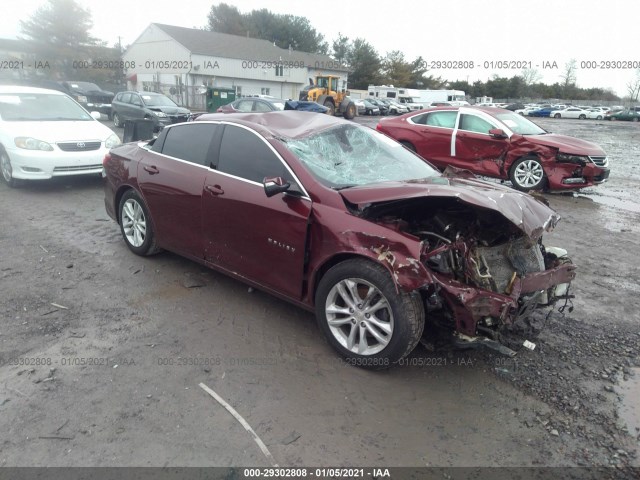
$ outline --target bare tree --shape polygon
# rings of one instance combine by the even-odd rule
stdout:
[[[635,76],[627,85],[627,90],[629,97],[632,102],[637,102],[640,95],[640,69],[637,69],[635,75]]]
[[[525,86],[530,86],[538,82],[542,79],[542,76],[537,69],[523,69],[520,76]]]
[[[577,62],[575,59],[571,59],[569,62],[565,63],[565,67],[563,72],[560,76],[562,79],[562,91],[564,96],[567,97],[571,94],[571,91],[575,88],[576,84],[576,78]]]

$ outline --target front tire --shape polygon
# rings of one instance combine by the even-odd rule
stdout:
[[[112,118],[114,125],[114,126],[119,128],[123,127],[120,116],[116,113],[114,112],[112,116],[114,118]]]
[[[544,189],[546,182],[546,176],[542,165],[539,159],[534,156],[526,156],[517,160],[512,166],[510,170],[510,179],[514,188],[521,191],[526,192],[533,190],[539,190]]]
[[[154,254],[160,251],[156,244],[155,234],[148,210],[138,193],[134,190],[128,190],[121,198],[119,206],[119,217],[122,235],[127,245],[131,251],[137,255],[146,256]]]
[[[356,109],[355,104],[351,103],[347,106],[347,107],[344,113],[344,118],[349,120],[353,119],[356,115]]]
[[[19,186],[20,181],[13,177],[13,170],[10,158],[7,152],[0,146],[0,169],[3,179],[8,186],[12,188]]]
[[[388,368],[399,362],[415,348],[422,334],[424,327],[424,309],[420,295],[416,293],[397,292],[394,282],[386,269],[368,260],[360,259],[346,260],[333,267],[325,274],[320,282],[315,296],[317,321],[327,340],[336,351],[352,365],[375,370]]]
[[[554,115],[554,118],[558,118],[557,119],[561,118],[561,114],[558,113]]]
[[[582,114],[580,114],[579,117],[580,120],[582,120],[586,119],[586,115]]]
[[[335,106],[332,101],[331,102],[328,98],[324,103],[324,106],[330,110],[327,112],[330,116],[334,116],[335,114]]]

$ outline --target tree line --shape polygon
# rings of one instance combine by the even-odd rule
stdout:
[[[620,100],[610,89],[596,88],[581,88],[576,85],[576,63],[574,59],[565,65],[559,81],[551,85],[540,82],[541,75],[534,69],[525,70],[509,78],[495,75],[486,81],[449,81],[429,73],[426,61],[420,56],[412,60],[407,59],[401,51],[395,50],[382,55],[364,38],[351,39],[341,34],[330,43],[311,24],[307,18],[288,14],[276,14],[265,8],[245,13],[240,12],[237,7],[224,3],[212,4],[204,29],[272,41],[279,47],[329,55],[349,69],[349,88],[354,89],[367,89],[368,85],[390,84],[400,87],[423,89],[445,88],[463,90],[470,97],[490,96],[497,99],[542,98],[560,98],[580,100]],[[21,22],[21,31],[32,43],[35,55],[51,60],[51,76],[55,78],[114,82],[123,80],[123,72],[106,69],[74,69],[72,63],[75,58],[98,58],[119,61],[121,53],[120,45],[110,46],[89,34],[93,24],[90,12],[77,4],[75,0],[50,0],[28,19]],[[640,70],[635,80],[628,84],[629,98],[637,100],[640,90]]]

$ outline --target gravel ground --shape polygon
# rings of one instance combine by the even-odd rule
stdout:
[[[640,251],[640,168],[636,162],[640,126],[633,124],[545,119],[537,122],[553,132],[574,135],[600,143],[612,158],[610,182],[577,194],[545,195],[563,219],[544,243],[568,249],[579,271],[571,290],[577,298],[563,311],[537,317],[513,338],[514,345],[525,338],[537,343],[533,352],[522,348],[513,360],[484,350],[454,351],[436,343],[419,346],[405,366],[383,372],[367,372],[341,364],[322,338],[310,314],[170,253],[138,259],[126,249],[117,227],[104,212],[100,179],[65,179],[12,190],[0,183],[0,313],[0,466],[148,466],[269,465],[246,431],[197,385],[203,381],[235,407],[256,430],[280,465],[477,466],[616,466],[606,474],[620,478],[635,478],[640,442],[640,328],[640,265],[637,256]],[[377,119],[358,118],[358,122],[373,125]]]

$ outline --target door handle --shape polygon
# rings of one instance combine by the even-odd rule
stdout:
[[[145,171],[146,171],[152,175],[160,173],[156,166],[148,166],[146,165],[143,167]]]
[[[224,194],[224,191],[221,186],[217,185],[205,185],[204,189],[214,195],[219,195]]]

